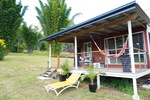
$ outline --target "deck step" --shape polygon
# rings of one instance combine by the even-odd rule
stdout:
[[[47,69],[44,73],[40,74],[40,77],[44,77],[48,79],[52,78],[54,73],[58,72],[57,71],[56,69],[51,67],[52,68]]]

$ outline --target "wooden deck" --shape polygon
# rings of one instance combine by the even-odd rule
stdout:
[[[137,79],[146,75],[150,74],[150,69],[137,69],[136,67],[136,73],[128,72],[123,72],[123,69],[121,68],[97,68],[93,71],[95,71],[95,73],[99,73],[97,75],[97,88],[100,89],[100,77],[103,76],[113,77],[126,78],[131,78],[133,80],[133,84],[135,84],[134,87],[135,88],[136,85],[137,87],[137,82],[136,81]],[[73,73],[74,72],[79,73],[88,74],[84,68],[81,67],[77,69],[72,69],[71,72]],[[105,73],[105,75],[99,74],[101,73]],[[135,89],[136,91],[137,89],[138,88]]]
[[[106,75],[105,76],[113,77],[128,78],[137,78],[135,79],[139,78],[148,74],[150,74],[150,69],[142,69],[136,68],[136,73],[128,72],[123,72],[123,69],[121,68],[96,68],[94,69],[95,73],[105,73]],[[86,70],[82,67],[77,68],[79,69],[72,69],[71,72],[74,73],[72,72],[87,74]],[[100,76],[102,75],[100,74],[99,74]]]

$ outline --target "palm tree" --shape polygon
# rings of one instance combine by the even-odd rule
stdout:
[[[40,0],[39,0],[40,8],[36,7],[35,8],[37,12],[38,16],[36,16],[40,23],[44,34],[46,37],[48,35],[47,30],[46,20],[44,14],[44,5],[42,1]]]
[[[35,8],[38,14],[38,16],[36,16],[40,23],[43,30],[45,36],[56,33],[57,32],[61,30],[61,28],[65,28],[71,25],[70,24],[70,23],[73,24],[73,19],[74,21],[75,16],[79,15],[79,13],[73,16],[71,20],[69,20],[69,16],[71,11],[71,7],[67,8],[67,6],[65,2],[65,0],[47,0],[47,3],[44,5],[41,0],[39,0],[40,6],[40,8],[37,7]],[[62,47],[62,43],[56,42],[52,44],[52,51],[53,55],[56,55],[58,59],[58,63],[59,61],[59,56],[61,52]],[[59,62],[57,65],[58,68],[59,64]]]
[[[69,20],[68,20],[71,9],[72,8],[67,8],[67,6],[65,2],[65,0],[47,0],[47,4],[44,5],[41,0],[39,0],[40,6],[40,8],[37,7],[35,8],[38,14],[38,16],[36,16],[40,23],[43,30],[45,36],[56,33],[56,32],[60,31],[62,27],[67,27],[69,23]],[[52,52],[53,54],[58,56],[58,60],[59,59],[59,55],[61,52],[62,44],[57,42],[52,45]],[[59,66],[59,64],[56,65]]]
[[[69,21],[69,27],[74,26],[75,25],[74,20],[75,18],[83,14],[79,12],[80,13],[77,13],[74,15],[72,17]]]

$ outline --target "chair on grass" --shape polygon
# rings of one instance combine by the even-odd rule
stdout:
[[[47,92],[49,92],[49,90],[53,90],[56,94],[57,96],[66,89],[72,87],[78,88],[78,87],[80,83],[80,81],[78,80],[81,75],[82,74],[72,73],[68,79],[66,81],[58,82],[46,85],[47,86],[43,86],[46,88]],[[60,89],[60,91],[57,90]]]

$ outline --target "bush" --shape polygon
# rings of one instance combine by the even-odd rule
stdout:
[[[70,69],[68,64],[69,63],[65,62],[61,65],[62,73],[62,75],[67,75],[68,77]]]
[[[103,83],[107,86],[109,86],[118,90],[132,95],[133,93],[132,80],[130,79],[117,78],[111,77],[103,77],[102,79]]]
[[[12,50],[11,51],[11,52],[18,53],[22,53],[24,51],[25,47],[22,45],[23,46],[19,46],[19,50],[17,46],[13,46]]]
[[[6,46],[4,40],[2,39],[0,39],[0,60],[4,60],[3,59],[5,55],[5,50]]]

